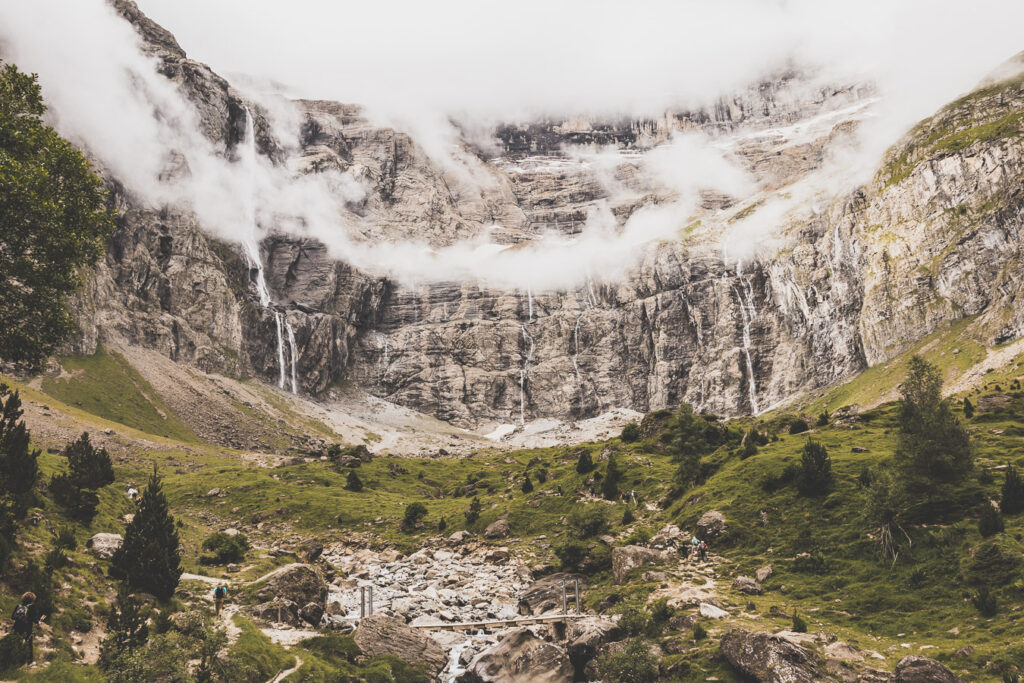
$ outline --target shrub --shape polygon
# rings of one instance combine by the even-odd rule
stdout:
[[[575,569],[583,560],[587,555],[587,546],[583,542],[573,539],[571,539],[555,547],[554,551],[559,560],[563,569]]]
[[[144,646],[149,636],[147,617],[138,601],[131,595],[127,584],[122,583],[119,588],[116,600],[112,606],[107,623],[107,634],[101,645],[100,666],[105,669],[110,669],[117,658],[124,653],[133,651]]]
[[[984,503],[978,522],[978,529],[983,538],[987,538],[996,534],[1004,531],[1004,521],[999,511],[990,504]]]
[[[804,618],[803,619],[795,609],[792,620],[792,630],[797,633],[807,633],[807,624]]]
[[[870,487],[874,482],[874,474],[870,467],[866,466],[863,466],[858,476],[857,481],[858,488],[865,489]]]
[[[52,549],[45,555],[44,562],[44,566],[47,572],[52,572],[58,569],[64,568],[70,564],[70,559],[62,548],[57,547]]]
[[[982,586],[976,594],[972,598],[972,603],[982,616],[991,618],[996,615],[998,611],[998,601],[996,597],[990,590],[988,586]]]
[[[828,425],[830,420],[830,416],[827,410],[826,410],[819,414],[816,423],[816,427],[824,427]]]
[[[73,551],[77,548],[77,540],[74,531],[71,527],[64,525],[58,531],[55,540],[55,547]]]
[[[791,420],[789,426],[789,434],[799,434],[808,431],[809,427],[808,423],[802,418],[798,417]]]
[[[482,507],[478,498],[474,497],[470,503],[469,507],[464,513],[467,526],[471,526],[478,521]]]
[[[601,491],[604,498],[608,500],[614,500],[618,497],[620,492],[619,487],[622,477],[622,471],[619,466],[616,456],[610,453],[604,476],[601,485]]]
[[[1010,515],[1018,514],[1024,510],[1024,483],[1013,465],[1011,465],[1007,468],[1001,493],[1000,508],[1003,514]]]
[[[522,484],[521,489],[524,494],[532,493],[534,489],[529,473],[524,475],[524,480]]]
[[[363,488],[363,484],[355,470],[350,470],[347,476],[345,488],[347,490],[355,492],[360,492]]]
[[[55,502],[64,509],[68,516],[87,525],[94,519],[99,503],[99,499],[96,493],[78,486],[69,474],[54,474],[49,481],[48,488]]]
[[[800,473],[800,467],[794,464],[790,464],[777,475],[768,475],[763,478],[760,485],[762,489],[767,493],[772,493],[786,486],[794,481]]]
[[[428,512],[425,506],[419,502],[415,502],[406,506],[403,518],[403,527],[408,530],[412,529],[426,516]]]
[[[708,632],[702,624],[698,622],[694,624],[693,629],[693,636],[694,640],[698,642],[703,640],[708,637]]]
[[[968,397],[965,397],[963,403],[963,413],[965,418],[969,420],[973,418],[974,414],[974,407],[972,403]]]
[[[643,527],[639,527],[630,534],[625,541],[627,545],[644,545],[648,543],[652,535],[650,529]]]
[[[587,474],[595,469],[592,458],[589,452],[590,451],[582,450],[577,460],[576,467],[577,474]]]
[[[632,510],[632,508],[627,506],[624,512],[621,523],[623,525],[629,525],[635,521],[635,516]]]
[[[651,648],[641,639],[635,638],[627,642],[626,646],[619,652],[615,653],[610,652],[603,655],[597,660],[597,668],[603,680],[621,683],[648,683],[658,678],[659,672],[659,661],[651,652]]]
[[[803,553],[797,556],[793,562],[793,570],[802,573],[818,574],[823,573],[826,568],[826,562],[824,557],[819,550],[811,553]]]
[[[568,517],[568,525],[583,538],[588,538],[604,532],[609,527],[607,512],[605,506],[600,504],[592,504],[588,505],[578,505],[573,508]]]
[[[825,446],[819,442],[809,439],[802,449],[801,466],[797,482],[799,492],[805,496],[814,496],[826,494],[832,483],[831,461]]]
[[[664,597],[656,600],[651,603],[649,609],[651,620],[659,633],[675,614],[675,609],[668,605],[668,599]]]
[[[5,671],[14,669],[28,662],[30,655],[29,645],[25,638],[18,634],[10,632],[0,640],[0,671]]]
[[[88,433],[83,432],[79,439],[67,445],[61,453],[68,461],[71,478],[78,487],[90,489],[98,489],[115,481],[111,459],[105,448],[97,450],[93,447],[89,439]]]
[[[0,494],[6,493],[11,495],[14,500],[14,517],[21,517],[28,507],[28,501],[39,474],[37,459],[41,451],[30,447],[30,434],[21,418],[23,413],[19,391],[11,392],[6,384],[0,383]],[[10,330],[0,331],[0,342]]]
[[[1001,547],[997,542],[989,541],[980,546],[975,552],[973,557],[966,566],[966,577],[971,585],[1000,585],[1011,582],[1017,575],[1017,568],[1021,559],[1016,554]]]
[[[543,467],[537,469],[535,473],[537,482],[540,484],[546,483],[548,475],[548,470]]]
[[[205,539],[202,544],[202,549],[212,554],[200,556],[200,562],[205,565],[237,563],[241,562],[250,547],[244,534],[231,535],[221,532],[216,532]]]
[[[619,626],[625,635],[631,637],[649,635],[653,635],[652,621],[650,613],[646,610],[640,607],[630,606],[623,612],[619,621]]]
[[[443,515],[438,522],[438,532],[443,532],[447,529],[447,524],[446,520]]]
[[[640,437],[640,426],[635,422],[630,422],[623,427],[620,438],[625,443],[632,443],[638,441]]]

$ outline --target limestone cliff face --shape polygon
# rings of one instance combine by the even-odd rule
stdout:
[[[339,381],[353,381],[379,396],[461,425],[552,418],[575,419],[620,406],[643,410],[689,402],[698,408],[726,414],[759,412],[802,391],[824,386],[892,356],[947,322],[974,314],[995,343],[1024,335],[1024,308],[1019,277],[1024,160],[1020,146],[1024,88],[1020,77],[984,88],[924,122],[888,156],[876,181],[785,230],[785,248],[772,258],[735,267],[693,239],[660,245],[625,282],[604,283],[599,276],[574,291],[555,294],[492,290],[460,282],[409,289],[332,260],[318,242],[274,235],[259,246],[273,305],[263,309],[241,248],[211,239],[189,212],[171,207],[144,208],[111,177],[121,215],[119,229],[76,306],[82,332],[74,350],[89,352],[103,338],[149,347],[205,370],[281,381],[277,316],[293,330],[297,385],[302,392],[321,396]],[[475,234],[492,222],[502,225],[498,238],[509,244],[531,239],[545,228],[574,233],[596,202],[607,202],[621,220],[661,190],[645,185],[636,167],[622,166],[617,180],[637,191],[625,198],[614,195],[592,170],[561,155],[562,145],[586,142],[639,150],[663,140],[671,129],[696,128],[722,136],[745,124],[761,134],[740,139],[734,151],[769,191],[805,176],[819,166],[829,143],[854,124],[842,112],[870,95],[864,88],[817,89],[794,96],[791,73],[702,111],[669,114],[664,121],[554,121],[505,125],[496,132],[506,153],[496,160],[464,152],[491,181],[472,189],[437,166],[407,135],[371,125],[354,106],[325,102],[298,102],[303,121],[298,151],[284,149],[261,110],[205,66],[189,60],[171,36],[147,19],[127,0],[117,0],[117,8],[135,25],[167,75],[196,103],[207,137],[230,155],[243,136],[247,106],[253,113],[259,152],[302,173],[345,169],[372,189],[351,208],[370,239],[420,238],[439,246]],[[792,143],[772,132],[783,125],[835,115],[821,133]],[[708,216],[730,204],[728,198],[705,196]]]

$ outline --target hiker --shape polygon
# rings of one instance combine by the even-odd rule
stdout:
[[[708,545],[705,541],[701,541],[698,547],[701,562],[706,562],[707,560]]]
[[[559,484],[557,486],[557,494],[560,496],[564,495],[563,494],[562,490],[562,486],[563,485]]]
[[[34,661],[33,630],[36,623],[43,620],[45,616],[37,616],[35,605],[36,595],[31,592],[25,592],[12,614],[13,632],[23,637],[27,645],[27,663]]]
[[[226,597],[226,589],[224,585],[218,585],[214,590],[213,594],[215,605],[215,615],[219,616],[222,610],[223,604]]]

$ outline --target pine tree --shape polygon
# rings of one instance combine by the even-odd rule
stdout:
[[[21,417],[23,413],[19,392],[11,392],[7,384],[0,384],[0,494],[9,494],[13,500],[13,508],[16,516],[21,517],[27,510],[30,493],[37,481],[39,473],[37,459],[41,451],[29,447],[30,435]]]
[[[622,472],[619,467],[615,454],[613,452],[609,457],[608,463],[605,474],[601,484],[602,495],[608,500],[615,500],[619,494],[619,485],[622,478]]]
[[[594,465],[590,453],[585,450],[581,452],[577,461],[576,468],[577,473],[582,474],[586,474],[594,470]]]
[[[974,414],[974,407],[972,403],[969,398],[965,397],[963,403],[963,414],[966,419],[972,419]]]
[[[140,498],[137,510],[131,523],[126,527],[124,542],[111,559],[111,575],[126,580],[133,589],[150,593],[162,600],[169,599],[173,595],[182,572],[180,565],[181,556],[180,545],[174,519],[170,514],[166,498],[162,491],[161,480],[154,465],[153,474]]]
[[[1003,514],[1010,515],[1016,514],[1024,511],[1024,484],[1014,466],[1010,465],[1007,469],[1001,494],[1000,507]]]
[[[798,477],[798,490],[802,495],[809,496],[824,494],[829,489],[832,480],[831,463],[827,450],[824,445],[809,438],[802,449],[801,468]]]
[[[478,520],[482,509],[482,505],[477,497],[474,497],[465,513],[466,525],[471,526]]]
[[[523,493],[526,494],[531,493],[534,489],[529,473],[525,474],[523,483],[521,488]]]
[[[361,491],[363,489],[363,485],[360,479],[354,470],[350,470],[347,477],[345,488],[350,491],[357,492]]]
[[[895,457],[906,479],[920,489],[931,490],[936,484],[958,480],[973,467],[973,455],[969,437],[963,426],[953,414],[949,404],[941,395],[942,382],[940,369],[917,356],[910,359],[908,375],[902,386],[902,400],[900,406],[900,438]]]
[[[101,645],[100,663],[102,668],[108,669],[122,653],[132,651],[143,646],[147,642],[149,633],[146,617],[142,611],[139,602],[131,595],[127,583],[122,583],[119,588],[116,600],[110,611],[107,623],[107,635]]]
[[[82,488],[98,489],[115,481],[111,458],[105,448],[96,450],[90,442],[88,433],[83,432],[79,439],[67,445],[61,454],[67,458],[71,475],[76,485]]]

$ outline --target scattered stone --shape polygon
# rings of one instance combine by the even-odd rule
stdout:
[[[105,560],[110,560],[123,542],[123,538],[120,534],[104,533],[97,533],[89,539],[86,545],[98,559]]]
[[[564,581],[567,591],[574,590],[574,582],[578,577],[565,573],[558,573],[544,577],[531,584],[521,598],[518,604],[518,610],[521,615],[528,616],[536,616],[553,610],[562,611],[562,586]],[[584,583],[581,581],[581,591]]]
[[[719,619],[728,616],[728,612],[709,603],[701,603],[699,606],[699,612],[702,617],[713,619]]]
[[[224,534],[228,536],[237,536],[240,532],[235,528],[228,528],[223,531]]]
[[[211,489],[206,493],[206,497],[217,497],[221,495],[222,492],[220,487],[216,487]]]
[[[460,545],[470,539],[471,535],[468,531],[462,530],[452,533],[448,538],[448,543],[451,545]]]
[[[763,593],[763,589],[759,582],[752,578],[744,576],[738,576],[734,581],[732,585],[733,588],[741,593],[749,595],[759,595]]]
[[[565,650],[536,636],[528,628],[519,628],[508,633],[496,644],[474,657],[464,673],[456,679],[457,683],[518,683],[524,681],[535,683],[572,683],[575,672]]]
[[[780,637],[767,633],[755,633],[742,629],[732,629],[722,636],[721,649],[725,658],[736,670],[760,683],[812,683],[827,679],[825,672],[819,667],[815,656],[809,651]]]
[[[325,611],[321,604],[310,602],[305,605],[299,610],[298,615],[302,620],[315,627],[319,626]]]
[[[510,554],[508,547],[502,547],[489,551],[485,556],[485,561],[492,563],[500,563],[508,561]]]
[[[504,538],[508,536],[510,532],[510,528],[509,523],[505,520],[497,520],[487,527],[484,532],[484,537],[488,539],[495,539]]]
[[[768,565],[759,569],[755,573],[755,577],[758,582],[763,584],[766,581],[773,576],[774,573],[772,565]]]
[[[722,513],[714,510],[711,510],[704,513],[697,522],[696,529],[696,534],[698,538],[707,541],[711,541],[720,537],[726,533],[727,529],[727,524],[726,519]]]
[[[892,679],[892,683],[964,683],[960,678],[956,676],[947,668],[939,662],[925,657],[914,655],[908,655],[899,661],[894,671]]]
[[[671,560],[668,553],[639,546],[626,546],[613,548],[612,553],[612,564],[613,584],[620,584],[624,581],[631,570],[639,567],[664,564]]]
[[[847,662],[863,662],[865,658],[856,648],[842,641],[837,641],[827,645],[824,649],[826,654],[830,657],[838,659]]]
[[[301,556],[306,562],[311,563],[316,561],[322,555],[324,548],[323,544],[315,541],[313,541],[306,545],[302,550]]]
[[[851,452],[856,453],[867,453],[869,449],[862,447],[858,446],[854,446],[851,448]]]
[[[372,615],[362,619],[354,634],[355,642],[365,656],[392,655],[408,662],[413,662],[425,665],[434,677],[438,676],[448,661],[443,649],[432,639],[418,630],[409,627],[400,619],[379,615]]]

